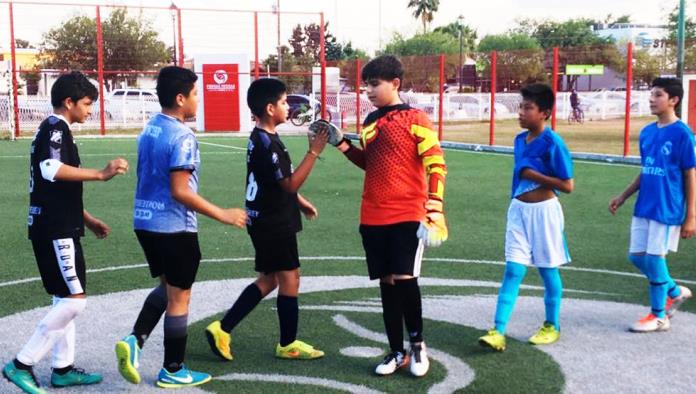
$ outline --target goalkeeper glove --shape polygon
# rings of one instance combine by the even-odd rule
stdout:
[[[442,201],[431,199],[426,202],[425,206],[427,211],[425,220],[421,222],[417,234],[418,238],[422,238],[426,247],[435,247],[439,246],[448,239],[448,231],[443,211],[443,205]]]
[[[328,134],[328,141],[332,146],[337,146],[343,141],[344,137],[341,131],[334,125],[324,119],[320,119],[313,122],[309,125],[309,130],[315,134],[323,130],[326,130]]]

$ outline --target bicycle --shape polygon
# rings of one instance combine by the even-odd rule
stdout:
[[[579,124],[583,124],[584,122],[584,112],[579,106],[574,108],[570,111],[568,118],[568,124],[575,122]]]

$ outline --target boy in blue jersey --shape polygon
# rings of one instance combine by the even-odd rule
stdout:
[[[648,278],[651,309],[650,313],[629,327],[632,332],[647,332],[664,331],[670,329],[670,319],[683,302],[692,296],[690,289],[679,285],[670,277],[665,257],[669,251],[677,251],[679,236],[690,239],[696,231],[696,198],[694,194],[696,159],[694,149],[694,136],[689,127],[677,117],[675,109],[681,104],[683,89],[681,81],[675,78],[658,78],[653,81],[650,99],[650,112],[658,117],[657,122],[650,123],[641,130],[639,142],[642,169],[640,173],[621,194],[610,201],[609,210],[613,215],[621,205],[636,192],[639,191],[632,218],[629,252],[629,260]]]
[[[137,182],[133,215],[135,233],[146,257],[152,277],[159,277],[160,283],[147,297],[134,326],[132,333],[116,344],[119,371],[127,381],[137,384],[141,379],[137,369],[140,352],[146,340],[164,313],[164,363],[157,380],[157,386],[165,388],[175,388],[199,385],[212,379],[209,374],[189,370],[184,364],[187,336],[188,307],[191,291],[201,258],[197,235],[197,212],[224,223],[244,228],[247,214],[242,210],[234,208],[223,209],[207,201],[197,193],[200,158],[197,141],[193,131],[184,124],[185,119],[196,115],[198,100],[195,73],[187,69],[172,66],[161,69],[157,81],[157,93],[163,111],[150,120],[138,138]]]
[[[570,261],[564,234],[564,218],[562,209],[557,197],[559,192],[570,193],[574,187],[572,159],[564,142],[558,134],[546,126],[556,99],[551,88],[543,84],[531,84],[520,90],[523,98],[519,111],[519,125],[526,130],[517,135],[514,142],[514,164],[512,184],[512,199],[508,210],[505,248],[506,266],[495,313],[495,327],[478,340],[481,345],[499,351],[506,350],[505,331],[516,301],[521,283],[529,265],[537,267],[545,287],[544,300],[546,311],[546,318],[541,328],[529,340],[530,344],[541,345],[555,343],[560,337],[559,315],[562,292],[562,284],[558,267]]]
[[[231,332],[269,293],[278,288],[277,311],[280,329],[279,341],[275,350],[276,357],[286,359],[316,359],[324,356],[324,352],[303,341],[297,339],[299,313],[298,298],[300,279],[300,264],[297,243],[297,233],[302,230],[301,211],[310,220],[319,215],[316,207],[298,192],[302,186],[327,143],[328,135],[323,132],[310,137],[308,150],[297,168],[293,168],[289,153],[277,132],[276,127],[287,120],[288,110],[286,87],[284,83],[274,78],[262,78],[251,83],[247,93],[247,103],[256,119],[256,125],[249,138],[247,150],[247,174],[246,207],[249,218],[247,227],[255,252],[255,269],[259,277],[245,288],[223,318],[208,325],[205,332],[212,352],[223,360],[230,361],[234,358],[230,348]]]

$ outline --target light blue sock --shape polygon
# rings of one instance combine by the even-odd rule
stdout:
[[[527,267],[521,264],[512,262],[507,262],[497,302],[495,317],[495,329],[502,334],[506,332],[506,327],[512,313],[519,291],[520,286],[527,271]]]
[[[546,315],[546,322],[553,324],[557,330],[560,330],[559,318],[562,294],[562,283],[559,270],[558,268],[539,268],[538,271],[544,283],[545,288],[544,299]]]
[[[650,297],[652,314],[662,319],[665,315],[665,305],[670,281],[672,281],[669,275],[666,260],[663,256],[649,255],[645,255],[645,264],[646,272],[650,281]]]
[[[628,258],[639,271],[647,277],[648,277],[648,275],[645,268],[645,255],[631,254],[629,254]]]

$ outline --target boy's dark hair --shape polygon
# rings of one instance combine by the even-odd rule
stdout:
[[[555,96],[551,87],[545,84],[539,83],[534,83],[526,86],[521,89],[521,94],[524,100],[528,100],[536,104],[541,111],[552,111],[555,101]]]
[[[667,93],[669,98],[678,97],[679,99],[677,107],[681,104],[683,98],[684,92],[682,82],[679,78],[674,78],[658,77],[652,81],[651,88],[658,87],[663,89]]]
[[[198,77],[194,72],[188,69],[176,66],[168,66],[161,69],[158,75],[156,90],[160,105],[164,108],[171,108],[175,105],[175,101],[178,94],[188,97],[194,87]]]
[[[258,118],[264,118],[267,104],[276,104],[287,90],[286,85],[280,80],[273,78],[261,78],[252,82],[247,92],[247,104],[254,116]]]
[[[393,55],[382,55],[368,62],[363,68],[361,72],[361,77],[364,82],[375,79],[390,81],[396,78],[400,79],[402,86],[403,84],[403,79],[404,71],[402,63]]]
[[[73,71],[69,73],[61,75],[59,77],[54,83],[51,89],[51,103],[54,108],[59,108],[63,106],[63,101],[69,97],[74,103],[83,98],[88,97],[93,101],[97,100],[99,94],[97,88],[89,81],[85,75],[78,71]]]

